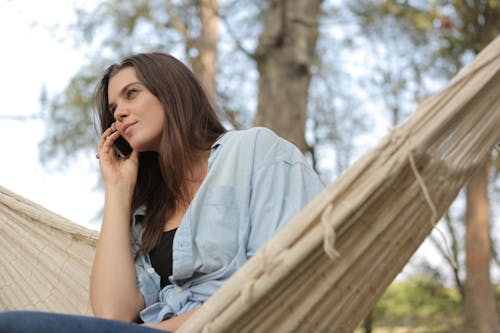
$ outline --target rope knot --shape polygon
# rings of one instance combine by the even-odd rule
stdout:
[[[324,250],[328,257],[333,260],[337,260],[340,256],[340,254],[335,248],[335,244],[336,238],[334,226],[329,222],[333,214],[333,205],[334,204],[330,203],[323,212],[321,216],[321,222],[324,227],[324,239],[323,244]]]

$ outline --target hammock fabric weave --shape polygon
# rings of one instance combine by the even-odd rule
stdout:
[[[5,189],[0,186],[0,310],[35,310],[76,314],[91,314],[89,299],[89,276],[98,236],[98,232],[89,230]]]
[[[183,333],[204,332],[353,332],[433,228],[477,166],[485,160],[500,137],[500,37],[497,37],[474,61],[442,90],[424,102],[406,122],[394,130],[376,147],[359,160],[306,207],[216,292],[178,332]],[[76,225],[0,187],[0,266],[0,309],[29,309],[88,314],[88,280],[97,234]]]
[[[433,228],[477,166],[485,160],[500,137],[500,37],[497,37],[467,68],[450,82],[445,89],[430,98],[402,125],[394,130],[374,149],[358,161],[305,208],[216,292],[177,333],[204,332],[353,332]]]

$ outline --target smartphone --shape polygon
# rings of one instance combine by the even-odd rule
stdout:
[[[117,139],[113,144],[113,147],[115,151],[119,158],[125,158],[125,159],[129,157],[133,149],[127,141],[120,135]]]

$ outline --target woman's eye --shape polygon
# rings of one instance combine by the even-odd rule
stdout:
[[[137,89],[133,88],[132,88],[128,90],[127,93],[127,97],[130,98],[136,95],[137,91],[138,93]]]

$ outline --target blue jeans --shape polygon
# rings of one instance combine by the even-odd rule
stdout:
[[[0,312],[0,333],[98,333],[165,333],[165,331],[155,329],[135,324],[93,317],[30,311],[10,311],[6,312]]]

